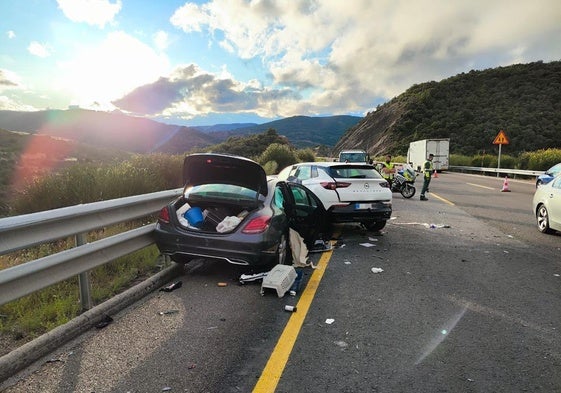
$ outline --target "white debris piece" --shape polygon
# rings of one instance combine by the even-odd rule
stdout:
[[[360,243],[361,246],[369,248],[370,247],[374,247],[374,244],[368,243]]]

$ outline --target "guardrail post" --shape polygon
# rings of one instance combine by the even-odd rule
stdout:
[[[91,296],[91,283],[89,277],[89,272],[84,272],[79,274],[79,284],[80,300],[82,312],[89,310],[93,307]],[[75,235],[75,242],[77,247],[86,244],[86,234],[82,234]]]

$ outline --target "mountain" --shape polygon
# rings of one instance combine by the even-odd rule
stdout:
[[[221,143],[231,136],[236,136],[262,133],[272,128],[284,136],[295,146],[300,148],[320,145],[333,146],[347,129],[358,122],[362,118],[351,116],[312,117],[299,116],[278,120],[260,125],[243,123],[223,124],[205,127],[189,127],[166,124],[147,119],[128,116],[119,112],[111,113],[77,109],[49,110],[30,112],[0,111],[0,128],[8,130],[53,136],[101,147],[109,147],[129,152],[140,153],[160,152],[174,154],[179,154]]]
[[[410,141],[431,138],[450,138],[450,153],[470,155],[498,150],[492,143],[499,131],[504,130],[510,143],[501,147],[503,153],[515,155],[524,151],[532,151],[548,148],[561,148],[561,61],[546,63],[538,62],[463,73],[439,82],[430,82],[414,85],[402,94],[379,106],[346,132],[335,145],[334,152],[346,149],[359,148],[368,150],[371,156],[378,157],[388,153],[405,156]]]
[[[343,115],[338,116],[318,117],[296,116],[273,121],[259,125],[241,128],[231,131],[231,135],[239,135],[263,133],[269,129],[275,129],[279,135],[285,136],[295,146],[299,148],[314,147],[318,145],[333,146],[337,143],[345,131],[357,124],[362,118],[360,117]]]
[[[234,130],[242,128],[257,126],[259,124],[253,123],[232,123],[230,124],[217,124],[209,126],[194,126],[193,128],[206,133],[221,132],[225,132]]]
[[[116,112],[111,113],[76,109],[68,110],[49,110],[29,112],[0,111],[0,128],[14,131],[27,132],[31,134],[50,135],[99,147],[108,147],[134,153],[161,152],[168,148],[174,152],[185,152],[197,147],[202,147],[217,143],[218,139],[193,128],[165,124],[147,119],[129,116]],[[175,146],[174,141],[181,141]]]

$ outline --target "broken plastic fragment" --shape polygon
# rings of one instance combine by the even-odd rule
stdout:
[[[263,273],[251,274],[242,274],[239,279],[240,284],[244,284],[248,282],[257,281],[262,279],[269,273],[267,272],[261,272]]]
[[[182,285],[182,281],[178,281],[178,282],[171,284],[166,287],[161,288],[160,291],[166,292],[170,292],[181,287]]]
[[[384,271],[382,268],[373,267],[371,270],[373,273],[380,273]]]
[[[326,319],[325,323],[328,324],[333,324],[335,320],[330,318],[329,318],[327,319]]]
[[[167,311],[159,312],[159,315],[165,315],[174,314],[179,312],[179,310],[169,310]]]
[[[374,244],[368,243],[360,243],[361,246],[369,248],[370,247],[374,247]]]

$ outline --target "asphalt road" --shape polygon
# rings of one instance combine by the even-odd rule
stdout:
[[[245,269],[221,264],[197,262],[187,266],[181,278],[182,287],[170,293],[156,292],[121,313],[105,329],[94,329],[12,379],[4,392],[244,392],[259,391],[298,392],[561,392],[561,236],[539,234],[531,212],[532,182],[509,181],[510,192],[500,192],[504,179],[445,173],[432,181],[429,201],[407,200],[394,193],[394,216],[381,235],[375,236],[354,225],[336,226],[337,246],[332,253],[313,254],[311,259],[318,264],[318,269],[304,268],[304,284],[297,296],[278,298],[273,291],[260,295],[260,283],[239,286],[236,281]],[[286,304],[299,306],[295,314],[283,311]],[[286,353],[286,361],[274,354]],[[374,274],[373,267],[384,270]]]

